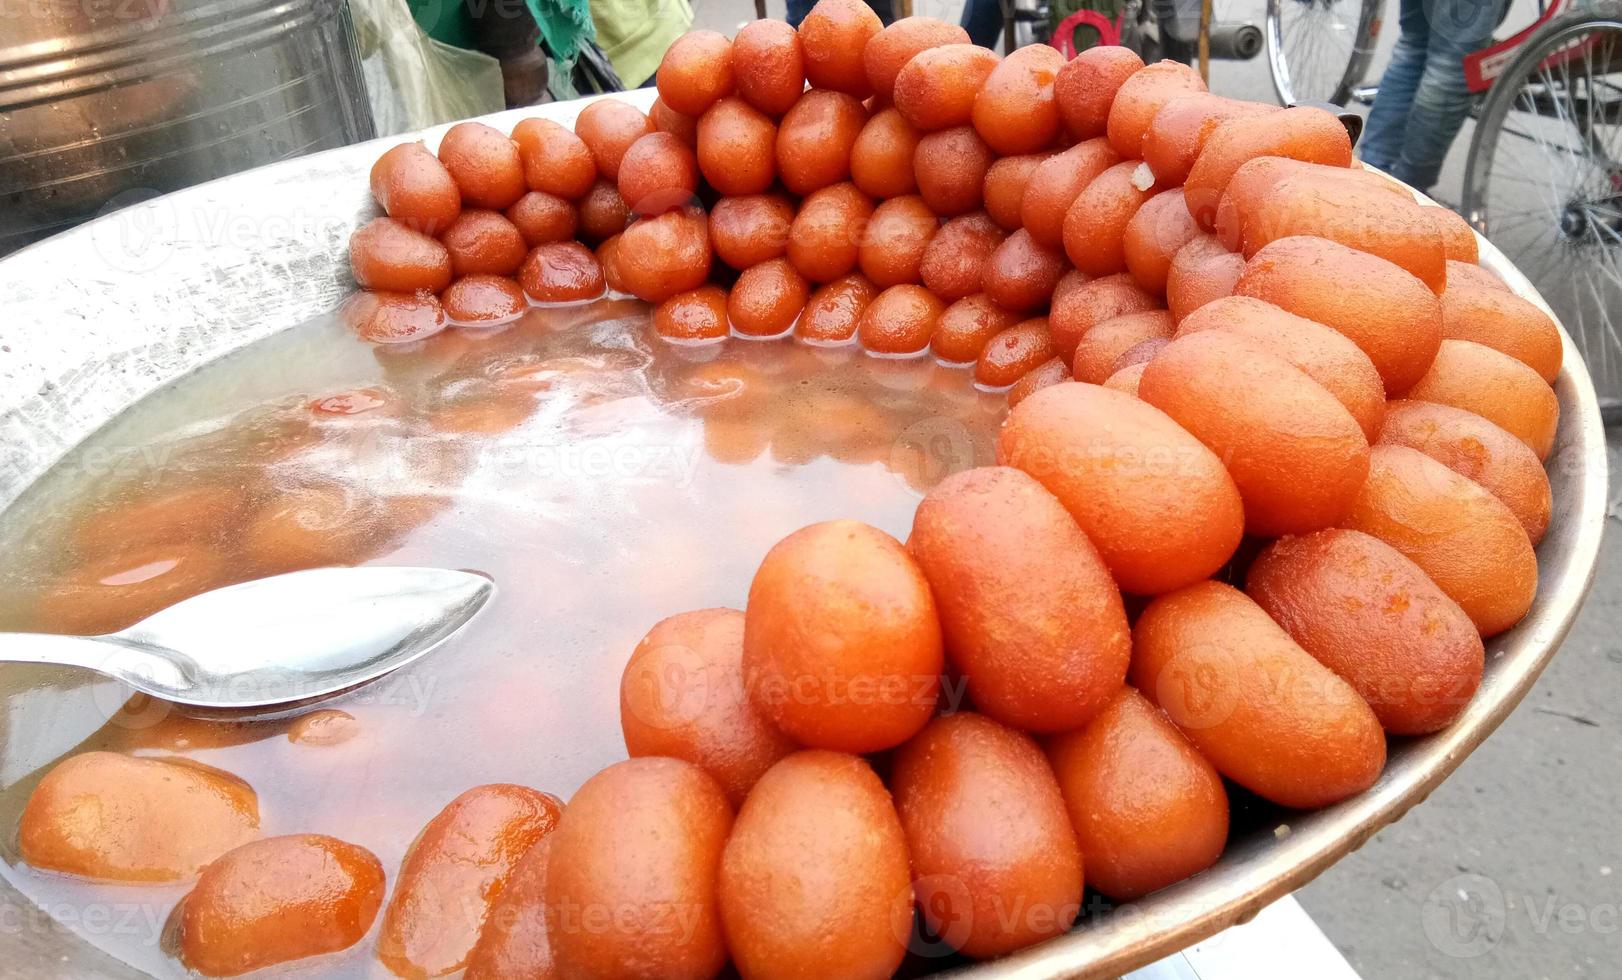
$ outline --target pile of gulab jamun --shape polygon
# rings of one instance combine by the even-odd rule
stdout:
[[[352,325],[371,341],[406,343],[444,328],[499,324],[534,304],[582,303],[614,290],[652,303],[652,329],[675,344],[772,337],[970,364],[979,386],[1009,391],[994,465],[954,473],[922,496],[907,541],[851,520],[798,529],[764,554],[742,608],[683,611],[652,626],[623,669],[619,709],[629,759],[597,773],[568,802],[511,784],[471,788],[424,827],[391,884],[364,848],[312,834],[259,840],[253,792],[221,771],[107,753],[74,756],[44,777],[23,815],[21,852],[35,867],[111,881],[197,881],[180,908],[178,955],[194,971],[223,976],[354,945],[383,911],[375,955],[398,976],[708,978],[889,977],[919,928],[968,958],[996,957],[1072,929],[1086,888],[1127,902],[1202,872],[1224,853],[1232,791],[1288,808],[1321,808],[1368,789],[1382,774],[1389,735],[1424,736],[1454,722],[1483,677],[1484,641],[1521,621],[1538,591],[1537,543],[1548,527],[1562,337],[1550,318],[1477,265],[1476,238],[1462,220],[1356,164],[1346,128],[1328,111],[1252,104],[1212,95],[1190,67],[1101,46],[1069,59],[1038,45],[999,58],[952,25],[918,16],[885,27],[861,0],[821,0],[797,30],[773,21],[683,36],[666,53],[651,114],[609,97],[588,104],[571,130],[530,118],[506,135],[474,121],[451,127],[435,155],[417,142],[389,149],[371,172],[372,191],[386,212],[354,234]]]

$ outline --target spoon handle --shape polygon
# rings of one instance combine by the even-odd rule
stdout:
[[[189,678],[180,666],[151,652],[141,644],[116,635],[91,637],[49,634],[0,632],[0,663],[27,663],[76,667],[86,669],[127,682],[145,691],[156,685],[173,689],[182,689],[189,685]]]

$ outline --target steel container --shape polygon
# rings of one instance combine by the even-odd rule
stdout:
[[[0,508],[6,505],[75,443],[139,398],[201,364],[330,309],[350,290],[346,245],[350,230],[377,212],[367,193],[367,171],[380,151],[403,137],[313,155],[191,189],[106,217],[0,261],[0,295],[8,298],[0,336]],[[1004,980],[1116,977],[1251,917],[1264,906],[1306,883],[1427,797],[1515,708],[1560,646],[1593,579],[1606,506],[1606,442],[1593,387],[1578,351],[1564,333],[1565,365],[1554,387],[1562,410],[1557,441],[1548,463],[1554,501],[1551,527],[1537,550],[1541,577],[1537,600],[1523,623],[1490,641],[1486,675],[1474,700],[1450,727],[1429,737],[1394,740],[1387,768],[1372,789],[1329,808],[1282,817],[1235,839],[1215,868],[1114,912],[1098,914],[1068,934],[1006,958],[963,969],[961,975]],[[28,931],[7,959],[36,975],[137,976],[59,927]],[[570,126],[583,100],[497,114],[485,120],[504,131],[525,115],[541,115]],[[1483,239],[1482,261],[1521,295],[1547,309],[1528,281]],[[0,911],[10,921],[34,921],[27,900],[0,884]],[[1535,833],[1538,828],[1506,828],[1496,845],[1518,832]],[[652,91],[627,96],[647,108]],[[444,129],[420,133],[432,147]]]
[[[0,0],[0,255],[99,214],[198,183],[311,152],[359,142],[375,134],[352,38],[347,0]]]

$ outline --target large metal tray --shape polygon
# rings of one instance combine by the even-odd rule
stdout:
[[[131,403],[205,362],[332,309],[350,289],[346,241],[352,229],[375,213],[367,191],[367,170],[390,139],[335,150],[225,178],[107,216],[0,260],[0,509],[7,505],[70,447]],[[1569,337],[1565,337],[1565,366],[1555,385],[1562,417],[1549,468],[1555,502],[1550,530],[1538,550],[1541,578],[1538,598],[1525,622],[1489,643],[1486,677],[1473,702],[1449,729],[1423,739],[1395,740],[1384,775],[1370,791],[1325,810],[1297,814],[1234,842],[1216,868],[1090,922],[1064,937],[961,973],[990,978],[1113,977],[1212,935],[1309,881],[1423,800],[1521,701],[1566,634],[1592,581],[1603,524],[1607,480],[1604,431],[1589,374]],[[53,925],[0,936],[0,951],[11,968],[34,975],[130,977],[139,975]],[[1530,285],[1495,248],[1482,241],[1483,262],[1522,295],[1548,309]],[[583,101],[496,114],[486,120],[505,130],[525,115],[543,115],[571,125]],[[0,884],[0,905],[27,908],[26,899]],[[1505,846],[1530,828],[1505,828]],[[444,127],[419,134],[433,147]],[[625,96],[647,107],[652,91]],[[6,921],[38,922],[32,910]]]

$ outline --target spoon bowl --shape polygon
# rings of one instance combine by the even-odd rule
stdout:
[[[371,566],[306,570],[237,584],[197,595],[169,607],[120,632],[92,637],[0,632],[0,662],[57,664],[87,669],[118,680],[143,693],[183,706],[205,709],[265,708],[317,700],[365,684],[420,659],[469,622],[494,595],[494,582],[479,573],[435,568]]]

